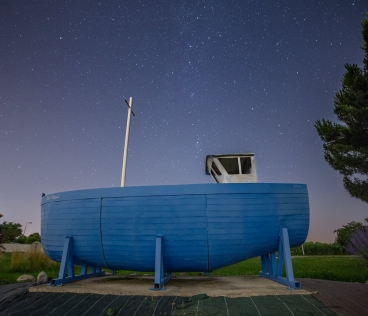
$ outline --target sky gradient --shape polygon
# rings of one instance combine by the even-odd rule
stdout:
[[[272,0],[252,1],[41,1],[4,0],[0,2],[0,213],[4,215],[2,220],[28,224],[26,234],[40,231],[40,194],[81,189],[120,186],[127,108],[124,100],[134,99],[129,152],[126,185],[130,186],[213,182],[204,172],[205,155],[250,152],[255,153],[259,182],[306,183],[309,191],[311,222],[308,240],[330,242],[334,240],[334,230],[351,221],[363,221],[368,215],[368,205],[349,196],[343,187],[342,177],[325,162],[321,142],[314,127],[316,119],[337,120],[333,113],[333,97],[340,88],[345,63],[355,63],[361,66],[363,59],[361,24],[368,8],[367,1],[276,1]]]

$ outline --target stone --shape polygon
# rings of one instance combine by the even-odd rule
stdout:
[[[35,281],[35,279],[32,275],[28,275],[24,274],[26,275],[20,275],[22,276],[18,277],[17,282],[33,281]]]
[[[30,247],[31,249],[31,251],[43,251],[42,244],[39,242],[33,242]]]
[[[40,283],[47,283],[48,281],[48,276],[46,272],[43,271],[39,273],[37,277],[37,282]]]

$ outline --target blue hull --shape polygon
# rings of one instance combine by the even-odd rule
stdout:
[[[305,242],[309,227],[309,207],[307,187],[302,184],[282,184],[239,183],[235,184],[206,184],[111,188],[71,191],[48,195],[42,198],[41,226],[42,246],[47,255],[52,259],[60,262],[65,238],[72,235],[74,243],[73,251],[76,264],[106,267],[117,270],[155,271],[155,241],[157,233],[163,235],[163,254],[165,271],[198,271],[207,272],[267,253],[277,251],[280,227],[288,227],[291,247],[298,246]]]

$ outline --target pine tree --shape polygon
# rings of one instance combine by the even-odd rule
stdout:
[[[342,123],[341,125],[324,119],[316,121],[315,126],[319,135],[323,141],[324,155],[325,160],[336,170],[343,175],[343,180],[344,186],[351,196],[358,198],[368,203],[368,99],[368,18],[365,18],[362,24],[363,28],[362,32],[364,41],[362,48],[365,52],[365,57],[363,61],[363,69],[359,68],[356,64],[345,64],[346,72],[343,77],[342,82],[342,89],[336,93],[334,100],[334,112]]]

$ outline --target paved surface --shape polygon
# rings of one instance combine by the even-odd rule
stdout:
[[[303,297],[307,294],[311,294],[326,306],[340,316],[351,315],[368,315],[368,284],[309,279],[298,279],[302,284],[304,290],[289,291],[285,286],[260,277],[252,276],[222,277],[182,277],[170,280],[166,285],[167,291],[149,291],[153,284],[153,277],[140,276],[108,276],[98,278],[71,283],[61,287],[42,285],[30,287],[30,293],[25,294],[30,284],[15,284],[0,287],[0,305],[12,307],[17,301],[26,299],[30,295],[45,295],[49,294],[62,295],[79,295],[96,295],[101,294],[107,298],[113,295],[124,295],[129,298],[140,297],[157,297],[162,303],[174,298],[189,297],[196,294],[205,293],[212,297],[224,296],[229,297],[244,297],[269,295],[273,296],[288,295]],[[4,297],[12,291],[14,295],[9,295],[9,300]],[[10,300],[11,296],[16,300]]]
[[[298,279],[302,284],[303,288],[313,292],[313,296],[323,303],[329,308],[339,315],[344,316],[357,315],[368,315],[368,284],[367,284],[333,281],[312,279],[302,279],[304,278]]]
[[[0,305],[0,315],[26,316],[35,315],[61,316],[70,315],[104,316],[109,315],[116,316],[120,315],[139,316],[174,316],[193,315],[232,316],[246,315],[253,316],[289,316],[293,315],[326,316],[337,316],[334,312],[327,308],[311,295],[299,295],[261,296],[234,298],[222,297],[208,297],[204,294],[186,298],[170,296],[134,296],[114,295],[63,293],[32,292],[24,294],[16,301],[3,309]]]
[[[10,306],[15,304],[26,296],[27,296],[30,287],[35,285],[38,283],[33,282],[29,282],[27,283],[20,283],[4,285],[0,286],[0,312]]]
[[[198,294],[206,293],[210,297],[222,296],[231,297],[241,297],[273,295],[296,295],[311,294],[308,290],[288,290],[285,285],[280,284],[261,277],[253,276],[213,277],[180,277],[172,279],[167,283],[165,291],[152,291],[149,289],[153,286],[154,280],[152,276],[106,276],[65,284],[67,285],[61,287],[44,285],[30,288],[30,292],[61,292],[84,293],[122,295],[166,296],[172,296],[189,297]]]

